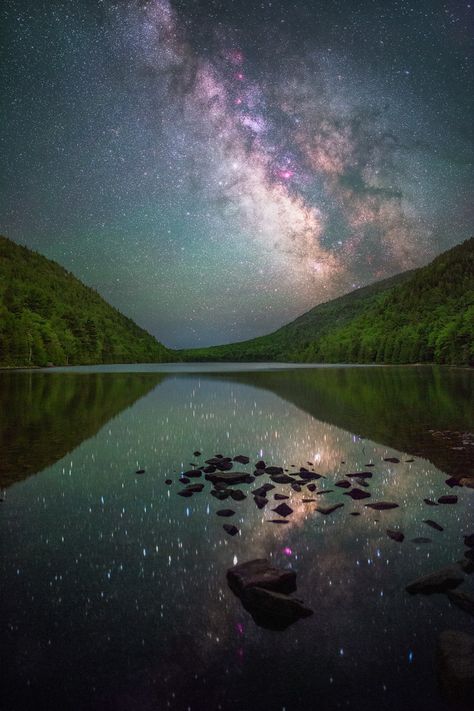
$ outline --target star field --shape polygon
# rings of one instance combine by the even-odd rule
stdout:
[[[319,303],[354,288],[422,264],[472,234],[472,6],[464,2],[294,2],[130,1],[38,2],[7,0],[1,10],[3,31],[1,154],[3,158],[0,230],[6,235],[58,261],[169,346],[180,347],[234,341],[266,333]]]

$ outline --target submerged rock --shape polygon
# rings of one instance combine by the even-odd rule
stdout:
[[[231,509],[221,509],[216,511],[216,514],[221,517],[230,517],[234,515],[235,513],[236,512]]]
[[[265,472],[271,476],[274,475],[282,474],[283,473],[283,469],[282,467],[272,466],[269,466],[265,467]]]
[[[313,483],[311,483],[307,485],[307,489],[312,492],[314,492],[316,489],[316,485]],[[302,488],[298,489],[301,490],[301,489]]]
[[[282,503],[272,510],[280,515],[284,517],[286,517],[293,513],[293,509],[285,503]]]
[[[387,529],[386,532],[389,538],[396,541],[402,543],[405,537],[403,533],[402,532],[389,529]]]
[[[336,504],[325,506],[318,506],[318,508],[316,508],[316,511],[324,515],[328,515],[340,508],[341,508],[345,505],[342,503],[338,503]]]
[[[219,500],[223,501],[223,500],[227,499],[230,494],[230,490],[218,489],[214,489],[210,492],[212,496],[213,496]]]
[[[200,456],[201,456],[201,452],[197,450],[193,452],[193,456],[197,457]]]
[[[231,489],[229,493],[230,493],[231,498],[236,501],[241,501],[247,498],[244,492],[239,489],[235,490]]]
[[[135,473],[138,474],[143,474],[145,473],[145,469],[139,468],[141,469],[137,469]]]
[[[451,630],[445,630],[439,636],[437,642],[437,674],[443,695],[451,702],[470,704],[471,709],[474,702],[474,637],[463,632]]]
[[[282,524],[288,524],[289,522],[288,520],[284,519],[267,519],[266,521],[267,523]]]
[[[266,464],[262,459],[255,464],[255,468],[265,470],[266,466]]]
[[[424,520],[423,522],[431,527],[436,530],[440,531],[444,531],[444,529],[441,525],[436,522],[432,520],[428,519],[429,520]]]
[[[293,479],[289,475],[282,473],[283,474],[271,475],[271,480],[276,483],[279,484],[289,484],[293,483]]]
[[[464,581],[464,576],[457,566],[448,566],[418,578],[407,585],[405,589],[411,594],[426,594],[441,593],[459,586]]]
[[[239,529],[235,526],[231,524],[225,524],[224,523],[223,528],[229,535],[234,536],[239,532]]]
[[[394,457],[387,457],[383,459],[385,461],[396,464],[400,462],[400,461],[398,458]]]
[[[266,497],[262,496],[254,496],[254,500],[256,505],[260,509],[264,508],[267,503],[268,503],[268,499]]]
[[[274,484],[266,483],[256,489],[255,488],[252,492],[254,496],[259,496],[264,497],[267,493],[275,488]]]
[[[345,480],[342,480],[335,483],[335,486],[342,488],[349,488],[351,487],[351,483],[349,481]]]
[[[444,495],[438,498],[438,503],[443,504],[456,504],[458,501],[458,497],[455,495]]]
[[[372,478],[373,475],[372,472],[355,472],[351,473],[345,474],[345,477],[354,478],[358,478],[362,479],[367,478]]]
[[[202,476],[202,471],[199,469],[193,469],[187,471],[183,473],[183,476],[189,478],[197,478]]]
[[[278,493],[275,493],[274,495],[274,499],[277,500],[285,500],[289,499],[289,496]]]
[[[166,485],[170,485],[172,484],[172,480],[170,479],[166,479],[165,482]]]
[[[387,510],[399,507],[399,505],[395,503],[387,502],[381,501],[383,502],[377,502],[364,505],[375,510]]]
[[[182,484],[188,484],[190,483],[190,479],[186,477],[182,476],[179,478],[179,482]]]
[[[438,506],[438,503],[431,500],[432,499],[424,498],[423,500],[425,504],[432,506]]]
[[[364,479],[358,478],[357,477],[356,482],[359,486],[368,487],[369,485],[369,483]]]
[[[293,482],[291,485],[291,487],[294,491],[299,492],[301,492],[301,485],[297,483]],[[308,489],[310,487],[311,485],[308,485]]]
[[[214,473],[206,474],[205,478],[213,483],[218,482],[222,482],[230,485],[235,484],[248,483],[252,483],[255,479],[253,476],[245,472],[216,472]]]

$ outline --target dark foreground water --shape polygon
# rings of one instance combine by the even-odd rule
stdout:
[[[0,626],[1,674],[0,707],[6,710],[43,709],[110,711],[150,710],[299,711],[303,709],[436,710],[454,708],[438,693],[434,645],[442,629],[473,630],[472,617],[451,605],[445,595],[409,596],[403,589],[410,580],[463,557],[463,534],[474,532],[474,489],[455,488],[459,503],[429,508],[422,500],[454,492],[444,484],[448,476],[472,472],[474,417],[474,374],[467,371],[424,368],[379,368],[247,369],[242,365],[229,372],[183,372],[183,367],[166,366],[161,373],[146,367],[0,373],[0,481],[7,494],[0,506],[1,589]],[[333,482],[374,462],[369,499],[354,503],[341,489],[318,497],[318,504],[301,502],[312,494],[277,485],[267,508],[258,511],[251,496],[240,502],[215,500],[206,490],[187,499],[177,496],[179,472],[215,453],[249,455],[252,464],[236,468],[252,472],[257,459],[290,468],[310,463],[328,479],[317,481],[318,489],[333,489]],[[233,564],[260,557],[297,570],[298,594],[315,614],[279,633],[258,627],[227,586],[225,572]],[[274,492],[287,493],[293,511],[287,526],[271,524]],[[399,503],[398,509],[378,512],[364,507],[365,502],[383,500]],[[316,506],[343,501],[345,506],[327,517],[317,513]],[[386,528],[402,529],[406,538],[401,544],[387,538]],[[232,538],[221,528],[224,522],[237,524],[240,534]],[[214,513],[222,507],[235,509],[235,516],[224,520]],[[445,528],[440,533],[422,522],[433,518]],[[247,492],[268,479],[262,476],[253,484],[238,487]],[[462,589],[473,591],[474,576],[467,576]],[[399,465],[384,461],[385,457],[399,457]],[[412,543],[419,536],[431,542]]]

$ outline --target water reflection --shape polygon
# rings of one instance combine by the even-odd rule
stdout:
[[[462,535],[473,530],[472,490],[460,489],[458,505],[428,508],[422,498],[437,498],[447,490],[439,470],[425,459],[412,459],[402,450],[364,438],[312,415],[308,408],[296,406],[287,373],[280,373],[288,393],[282,400],[272,377],[259,385],[230,378],[168,377],[77,447],[40,474],[12,487],[0,513],[1,576],[4,593],[0,647],[2,658],[2,697],[8,709],[50,708],[91,709],[281,709],[297,711],[317,705],[319,709],[449,708],[438,695],[432,655],[437,633],[446,628],[463,629],[467,618],[444,597],[414,598],[403,592],[406,581],[463,555]],[[374,462],[369,501],[384,499],[400,503],[398,510],[374,512],[336,490],[320,497],[324,503],[344,501],[345,506],[326,517],[317,512],[318,503],[302,503],[309,493],[296,493],[287,484],[270,491],[286,494],[293,511],[286,526],[268,524],[278,500],[259,511],[250,496],[230,506],[237,512],[230,520],[215,516],[222,503],[209,495],[210,485],[188,500],[177,495],[179,472],[188,468],[196,449],[206,458],[218,452],[233,456],[240,453],[288,468],[312,462],[326,478],[317,481],[317,489],[334,489],[333,482]],[[264,556],[279,566],[292,565],[298,572],[298,592],[315,615],[280,633],[258,628],[227,587],[225,572],[233,563]],[[406,537],[403,545],[386,537],[386,528],[403,530]],[[241,530],[233,539],[221,527],[229,520]],[[422,521],[432,517],[445,528],[443,532],[432,530]],[[295,379],[293,390],[304,393],[311,385]],[[410,539],[423,536],[433,539],[431,544],[415,545]],[[247,493],[262,483],[262,478],[240,488]],[[387,456],[398,456],[400,465],[384,461]],[[147,471],[142,477],[134,474],[139,466]],[[130,382],[127,393],[138,392]]]

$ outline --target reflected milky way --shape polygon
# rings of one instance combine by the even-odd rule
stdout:
[[[323,699],[321,708],[381,708],[394,709],[413,704],[421,692],[433,709],[443,709],[434,678],[432,651],[437,632],[449,626],[462,627],[465,617],[442,596],[426,599],[406,595],[403,587],[411,578],[462,557],[462,535],[473,528],[472,490],[458,489],[459,505],[428,508],[422,501],[446,493],[445,476],[426,460],[404,461],[408,456],[318,420],[269,391],[239,383],[194,375],[166,378],[154,390],[105,425],[100,432],[40,474],[10,488],[1,510],[2,579],[5,591],[1,653],[14,648],[14,656],[6,655],[4,693],[12,709],[25,708],[32,698],[75,709],[170,708],[180,709],[301,708],[315,695]],[[179,472],[188,469],[196,448],[206,457],[218,452],[234,456],[239,453],[289,468],[310,463],[327,478],[316,481],[317,490],[328,488],[347,473],[375,463],[369,489],[373,498],[354,503],[339,489],[320,497],[279,485],[269,494],[270,503],[260,512],[250,496],[242,502],[219,502],[209,495],[211,484],[188,500],[177,496]],[[261,556],[298,571],[298,594],[314,611],[314,615],[279,634],[257,627],[226,585],[225,572],[234,562]],[[269,523],[274,492],[287,493],[293,511],[285,527]],[[241,530],[233,539],[226,534],[216,511],[226,506],[237,512],[230,520]],[[325,517],[316,511],[317,504],[301,502],[304,497],[321,499],[322,504],[344,500],[344,507]],[[378,512],[365,508],[363,503],[385,499],[399,503],[399,509]],[[403,545],[389,539],[384,531],[388,527],[402,530],[406,537]],[[432,517],[446,529],[438,533],[422,522]],[[240,489],[249,491],[267,480],[262,477]],[[432,543],[415,545],[411,538],[429,537]],[[400,465],[382,461],[386,456],[400,456]],[[142,466],[146,474],[134,474]]]

